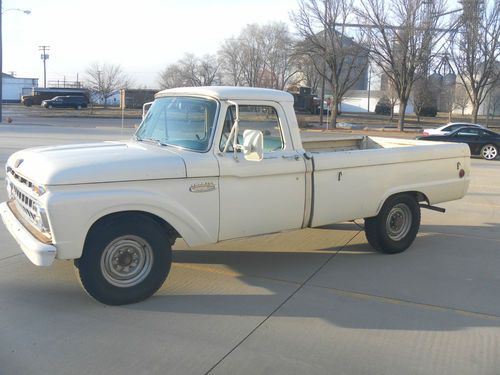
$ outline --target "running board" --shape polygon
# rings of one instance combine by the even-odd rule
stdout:
[[[434,206],[427,204],[421,204],[419,205],[422,209],[423,208],[435,211],[442,213],[445,213],[446,211],[446,209],[440,207]]]

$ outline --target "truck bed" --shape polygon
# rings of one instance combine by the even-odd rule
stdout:
[[[469,148],[466,144],[422,141],[418,140],[374,137],[358,135],[341,136],[337,135],[319,137],[314,135],[302,135],[303,149],[311,154],[313,165],[313,205],[311,226],[319,226],[346,220],[375,216],[383,203],[389,196],[402,192],[418,192],[428,203],[433,204],[461,198],[465,194],[469,181],[469,176],[459,177],[460,169],[469,170],[470,158]]]
[[[423,145],[421,141],[414,140],[390,138],[363,136],[364,135],[336,135],[326,136],[322,135],[320,136],[312,136],[302,137],[303,148],[307,151],[312,153],[325,152],[354,151],[352,150],[370,150],[384,148],[406,147],[410,146]]]

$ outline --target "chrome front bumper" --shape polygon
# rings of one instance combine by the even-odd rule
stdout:
[[[30,261],[36,265],[41,266],[50,266],[55,258],[57,251],[56,246],[42,242],[33,236],[16,217],[6,202],[0,203],[0,214],[7,229],[14,238]]]

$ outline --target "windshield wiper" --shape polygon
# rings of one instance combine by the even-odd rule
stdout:
[[[161,141],[157,139],[151,138],[142,138],[134,134],[134,139],[139,142],[144,142],[153,143],[159,146],[167,146],[167,144],[166,144]]]

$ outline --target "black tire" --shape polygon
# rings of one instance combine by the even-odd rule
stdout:
[[[139,302],[153,295],[163,284],[170,271],[172,259],[171,245],[167,233],[160,223],[146,215],[140,214],[133,214],[116,217],[104,221],[91,230],[86,240],[82,257],[75,262],[77,274],[83,287],[88,294],[100,302],[110,305],[121,305]]]
[[[487,160],[493,160],[497,158],[498,154],[498,148],[493,144],[487,144],[483,146],[482,147],[480,153],[481,157]]]
[[[368,241],[373,248],[380,252],[393,254],[402,252],[409,248],[415,239],[419,229],[421,217],[420,207],[416,199],[411,194],[398,194],[387,199],[377,216],[370,218],[365,218],[365,233]]]

